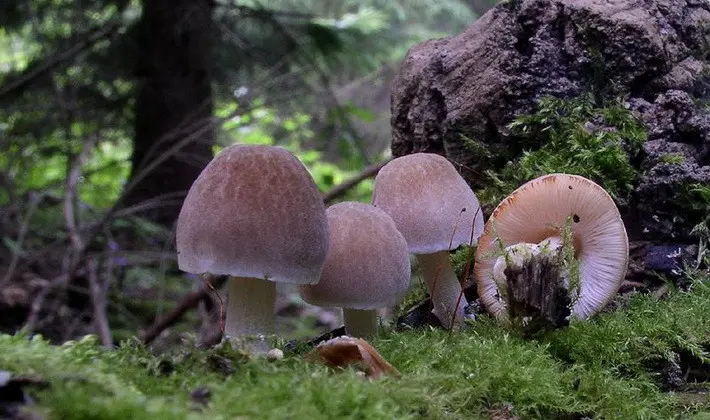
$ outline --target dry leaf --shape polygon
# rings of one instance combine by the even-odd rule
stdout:
[[[399,372],[376,351],[371,345],[361,338],[356,338],[348,336],[340,336],[327,341],[322,342],[312,351],[306,355],[307,359],[321,362],[332,368],[345,368],[352,365],[364,372],[366,376],[377,379],[383,374],[397,377],[401,376]]]

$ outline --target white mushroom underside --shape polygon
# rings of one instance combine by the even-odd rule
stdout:
[[[500,246],[496,239],[498,235],[504,248],[521,242],[537,243],[551,236],[557,236],[569,217],[577,221],[571,224],[576,256],[579,262],[580,294],[572,309],[572,317],[584,319],[601,310],[617,292],[626,271],[628,256],[628,240],[624,225],[613,201],[601,187],[581,177],[571,175],[555,174],[538,178],[522,186],[502,202],[494,212],[479,242],[476,258],[476,272],[479,294],[490,312],[499,317],[505,317],[505,304],[497,299],[498,288],[493,277],[493,268],[497,259],[495,255]]]

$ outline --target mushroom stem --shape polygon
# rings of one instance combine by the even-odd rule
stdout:
[[[416,258],[420,267],[423,278],[427,286],[433,305],[432,313],[440,320],[443,326],[450,327],[454,313],[456,315],[454,326],[464,319],[464,311],[466,304],[464,298],[459,304],[459,297],[462,291],[461,285],[449,261],[449,255],[447,251],[441,251],[429,254],[416,254]]]
[[[343,308],[343,315],[345,328],[349,335],[358,338],[367,338],[372,337],[376,334],[378,325],[378,316],[376,310],[369,310],[349,309]]]
[[[276,292],[275,282],[256,278],[236,277],[230,277],[227,285],[228,299],[226,311],[225,334],[238,339],[243,337],[264,334],[270,334],[274,329],[275,319],[274,308]],[[256,346],[251,350],[257,351],[261,350],[268,351],[268,345],[264,344]]]
[[[536,244],[523,242],[506,247],[504,255],[499,256],[494,265],[492,276],[498,288],[499,295],[506,305],[508,320],[522,321],[523,328],[526,333],[532,333],[547,328],[556,328],[567,325],[570,312],[569,282],[563,254],[561,250],[563,243],[561,238],[552,236]]]

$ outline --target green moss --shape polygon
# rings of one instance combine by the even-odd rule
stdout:
[[[475,246],[472,247],[463,245],[454,252],[450,254],[449,259],[453,269],[459,279],[464,279],[467,269],[470,273],[473,269],[473,265],[476,248]]]
[[[573,220],[571,216],[568,216],[564,225],[561,230],[562,234],[562,251],[564,255],[565,270],[569,273],[569,288],[570,292],[574,297],[570,305],[574,305],[579,297],[580,287],[581,287],[580,272],[580,263],[575,254],[572,226]]]
[[[398,305],[393,309],[393,316],[395,319],[403,315],[413,307],[429,296],[426,285],[418,281],[420,279],[417,262],[413,259],[413,266],[414,270],[411,284],[409,292],[406,298]],[[472,272],[473,268],[474,256],[476,248],[475,246],[462,245],[457,249],[449,254],[449,260],[458,279],[464,284],[467,280],[466,271]]]
[[[710,213],[710,186],[704,185],[700,183],[685,183],[678,188],[679,193],[678,196],[678,204],[689,210],[706,214]]]
[[[522,184],[536,177],[551,173],[558,172],[581,175],[600,183],[615,198],[625,198],[631,191],[638,175],[631,161],[638,155],[647,136],[644,126],[619,101],[597,108],[591,95],[583,95],[575,99],[566,100],[550,97],[541,100],[535,113],[519,117],[509,125],[512,134],[526,149],[523,154],[498,171],[487,171],[489,186],[477,192],[483,202],[496,204]],[[586,126],[592,122],[605,128],[590,129]]]
[[[672,207],[678,213],[677,217],[684,222],[694,226],[690,234],[699,237],[701,248],[710,239],[707,233],[710,228],[710,186],[699,183],[684,182],[674,188],[676,192],[673,203],[669,203]],[[699,260],[704,258],[702,255]]]
[[[555,331],[535,340],[522,340],[516,331],[500,327],[491,318],[481,317],[469,331],[453,334],[438,330],[387,332],[371,343],[402,373],[402,378],[364,381],[351,369],[337,374],[320,365],[305,362],[300,354],[291,354],[276,362],[250,358],[227,347],[201,351],[188,347],[157,356],[134,340],[125,341],[116,351],[102,351],[93,337],[57,347],[38,337],[0,335],[0,370],[41,377],[52,385],[43,391],[29,389],[49,418],[77,419],[268,418],[491,418],[491,412],[507,406],[522,419],[537,418],[554,419],[587,416],[597,418],[701,418],[710,411],[707,390],[688,399],[685,394],[664,393],[659,390],[658,364],[668,360],[694,359],[696,369],[709,369],[710,312],[706,311],[710,292],[707,276],[695,281],[691,292],[672,291],[667,299],[659,302],[648,296],[633,296],[623,310],[603,314],[587,322],[575,322],[568,328]],[[205,387],[211,395],[206,406],[199,408],[189,395],[198,387]]]
[[[662,155],[660,158],[660,162],[668,164],[681,164],[685,162],[686,160],[685,156],[681,154],[677,153],[669,153]]]

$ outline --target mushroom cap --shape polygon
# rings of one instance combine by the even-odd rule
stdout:
[[[416,153],[393,159],[380,170],[376,177],[372,203],[389,214],[407,241],[410,253],[425,254],[458,248],[462,244],[475,244],[483,230],[484,222],[479,202],[473,191],[448,160],[442,156],[430,153]]]
[[[176,242],[179,268],[184,271],[199,274],[205,273],[267,279],[272,281],[299,284],[317,282],[326,256],[328,245],[328,231],[324,205],[315,183],[303,164],[291,153],[280,147],[256,145],[235,145],[226,148],[208,164],[190,188],[178,218],[176,230]]]
[[[573,217],[571,228],[576,257],[579,263],[580,293],[572,308],[572,316],[584,319],[604,308],[618,291],[627,269],[629,244],[625,227],[614,201],[604,189],[595,183],[581,176],[565,174],[550,174],[531,180],[517,189],[500,203],[491,215],[479,240],[475,258],[475,271],[478,293],[490,313],[499,318],[505,318],[505,304],[496,298],[498,290],[494,277],[494,268],[501,245],[496,241],[496,232],[504,247],[524,242],[537,244],[548,238],[559,237],[568,217]]]
[[[301,295],[306,302],[320,306],[354,309],[374,309],[392,306],[403,300],[408,290],[411,273],[409,254],[406,241],[389,215],[382,210],[368,204],[355,202],[342,202],[329,207],[326,211],[330,232],[330,245],[320,281],[316,284],[300,286]]]

